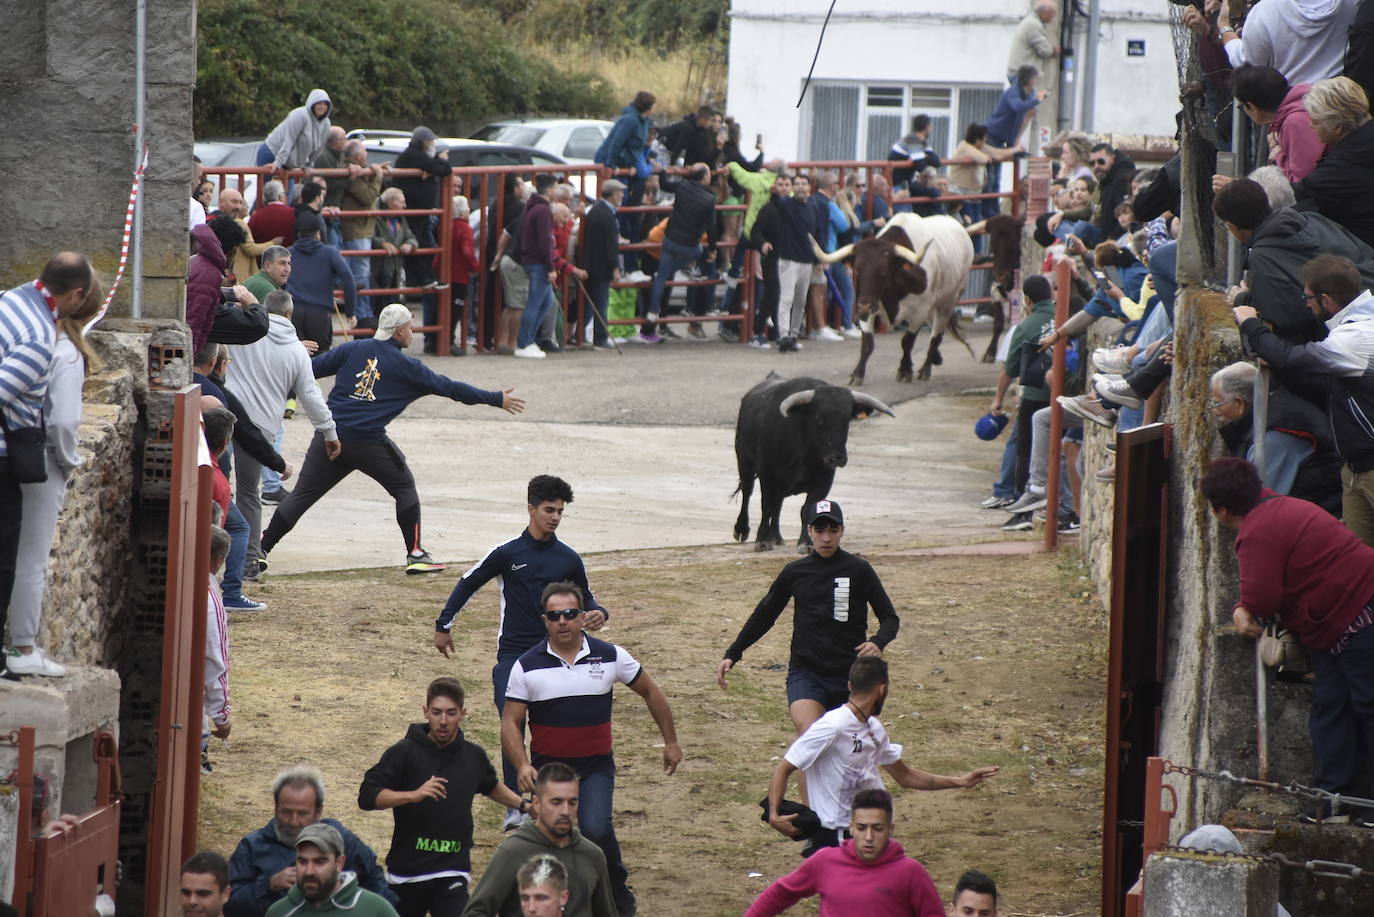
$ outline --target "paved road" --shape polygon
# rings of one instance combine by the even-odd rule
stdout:
[[[415,402],[390,428],[390,434],[407,455],[424,503],[424,544],[438,559],[457,562],[479,558],[487,548],[518,533],[525,523],[524,486],[535,473],[555,473],[570,481],[577,497],[564,522],[563,537],[583,552],[728,543],[738,507],[732,435],[739,397],[769,372],[814,376],[843,385],[857,356],[858,342],[808,343],[800,354],[765,352],[713,340],[622,346],[623,353],[575,351],[537,361],[491,356],[424,358],[437,371],[485,388],[514,387],[530,404],[519,418],[434,397]],[[839,472],[832,495],[846,507],[850,544],[936,543],[995,534],[1003,516],[978,510],[1000,455],[1000,444],[984,444],[972,435],[972,421],[986,409],[987,395],[959,394],[993,385],[994,368],[974,361],[964,347],[946,336],[945,360],[930,383],[896,383],[899,339],[880,335],[864,389],[893,407],[898,417],[869,419],[851,427],[848,466]],[[312,509],[271,555],[272,573],[401,564],[403,549],[389,498],[375,482],[355,473]],[[303,454],[312,430],[301,415],[288,422],[285,454],[295,464]],[[792,542],[798,533],[799,496],[784,504],[783,535]],[[983,326],[968,331],[976,353],[987,345]],[[758,517],[757,490],[751,505],[751,523]]]

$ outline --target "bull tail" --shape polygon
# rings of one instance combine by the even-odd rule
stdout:
[[[971,359],[976,361],[977,359],[969,343],[966,339],[961,328],[961,315],[957,308],[952,311],[947,326],[952,335],[968,350]]]

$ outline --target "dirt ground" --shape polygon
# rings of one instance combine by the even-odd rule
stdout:
[[[1087,915],[1098,909],[1105,618],[1090,599],[1073,556],[912,556],[899,544],[868,552],[902,615],[901,634],[888,650],[894,684],[883,720],[909,763],[939,773],[960,773],[980,764],[1001,764],[1003,773],[982,788],[934,793],[900,792],[895,836],[930,872],[946,898],[963,868],[980,868],[997,878],[1005,899],[1004,915]],[[588,557],[593,588],[615,617],[604,633],[643,660],[671,700],[686,758],[675,777],[662,775],[656,728],[636,695],[621,689],[615,721],[618,764],[617,825],[634,886],[646,915],[738,915],[767,883],[799,863],[799,847],[778,837],[757,818],[770,771],[791,738],[782,685],[791,623],[785,619],[743,659],[722,694],[712,674],[725,648],[790,552],[760,555],[738,546],[608,553]],[[202,782],[202,845],[225,852],[270,816],[270,778],[281,767],[303,760],[322,766],[330,787],[326,807],[383,855],[389,843],[390,815],[358,811],[355,793],[363,772],[419,715],[425,682],[442,674],[457,675],[470,693],[466,734],[494,754],[499,744],[489,678],[496,633],[496,592],[489,587],[463,612],[455,631],[457,659],[445,661],[429,645],[432,622],[457,574],[407,579],[390,569],[276,577],[256,592],[272,604],[267,613],[232,617],[234,726],[230,747],[212,746],[215,773]],[[498,806],[477,800],[476,873],[500,839]]]

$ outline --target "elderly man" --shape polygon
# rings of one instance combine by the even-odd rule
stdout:
[[[0,643],[4,635],[19,549],[23,511],[22,483],[40,483],[46,479],[43,420],[44,402],[57,340],[56,321],[79,310],[95,280],[93,269],[85,254],[67,251],[58,253],[46,264],[38,279],[7,291],[0,298],[0,414],[9,433],[0,437],[0,506],[6,507],[0,514]],[[0,678],[12,678],[7,669],[7,654],[0,651]]]
[[[397,169],[419,169],[422,174],[416,177],[398,177],[393,179],[392,184],[401,190],[412,209],[434,209],[438,207],[441,178],[452,173],[447,147],[439,147],[435,133],[426,127],[421,126],[414,129],[409,146],[397,158],[393,167]],[[434,289],[447,286],[434,279],[431,257],[427,255],[408,255],[405,266],[410,285]],[[405,217],[420,249],[436,247],[428,215]]]
[[[321,217],[312,213],[304,213],[298,219],[296,226],[297,241],[291,246],[292,262],[291,274],[285,288],[292,296],[297,308],[293,313],[292,320],[302,340],[314,340],[320,353],[328,351],[333,345],[333,319],[338,310],[334,294],[335,288],[342,288],[344,294],[343,319],[348,330],[355,327],[356,287],[353,277],[338,250],[322,241],[324,226]]]
[[[240,840],[229,862],[230,898],[224,909],[225,917],[262,917],[273,903],[281,899],[297,882],[294,846],[304,827],[317,823],[329,825],[339,832],[348,868],[358,876],[358,885],[394,901],[373,850],[335,819],[323,817],[325,788],[323,776],[317,768],[307,765],[298,765],[280,771],[273,781],[274,816],[265,826],[249,833]]]
[[[268,294],[264,304],[269,316],[270,328],[267,336],[249,345],[236,345],[231,348],[232,359],[226,384],[242,404],[250,422],[264,437],[273,438],[280,432],[282,412],[293,391],[317,431],[324,437],[327,450],[331,442],[337,455],[338,437],[332,415],[314,379],[307,346],[300,341],[292,321],[293,301],[289,293],[279,290]],[[263,468],[258,459],[244,450],[235,448],[237,482],[236,505],[248,524],[249,536],[245,567],[250,573],[263,567],[261,546],[261,503],[258,486]]]
[[[232,188],[226,188],[221,193],[219,199],[220,211],[232,217],[245,232],[245,240],[236,247],[231,263],[231,270],[237,283],[244,283],[257,272],[258,259],[269,247],[282,245],[283,236],[277,236],[265,242],[256,242],[254,236],[246,218],[248,213],[247,205],[240,191]],[[261,301],[263,295],[253,291]]]
[[[243,282],[246,288],[261,302],[271,292],[283,289],[290,277],[292,268],[292,258],[290,250],[280,245],[271,245],[262,252],[262,268]]]
[[[342,212],[375,210],[386,168],[380,163],[369,167],[367,150],[360,140],[351,140],[344,147],[345,162],[352,171],[350,178],[340,180],[344,183],[338,204]],[[340,220],[341,232],[341,247],[343,251],[371,251],[376,218],[371,216],[345,216]],[[364,289],[369,286],[371,274],[371,256],[358,256],[345,259],[350,267],[357,289]],[[359,327],[376,327],[376,320],[368,298],[359,297],[356,314]]]
[[[1037,0],[1032,11],[1022,18],[1014,33],[1007,63],[1008,82],[1014,85],[1019,68],[1026,65],[1035,66],[1050,82],[1050,90],[1054,84],[1060,47],[1055,23],[1058,12],[1057,0]],[[1036,127],[1047,127],[1051,133],[1056,131],[1057,108],[1052,91],[1032,113]],[[1029,145],[1038,150],[1038,130],[1032,129]]]
[[[342,442],[331,445],[318,430],[307,453],[295,488],[278,508],[260,543],[267,554],[314,504],[356,469],[382,485],[395,500],[395,515],[405,543],[405,569],[408,574],[441,572],[445,565],[436,563],[421,545],[421,507],[415,481],[400,449],[386,434],[386,426],[412,402],[432,393],[468,404],[484,404],[515,413],[523,411],[525,401],[506,391],[484,391],[435,373],[418,360],[401,352],[411,342],[413,331],[410,312],[405,305],[391,304],[381,311],[375,338],[354,340],[315,358],[312,369],[316,377],[335,376],[339,378],[327,398]]]
[[[247,222],[254,239],[268,239],[280,237],[282,245],[289,246],[294,242],[296,213],[293,207],[287,203],[285,186],[280,180],[271,180],[263,185],[263,205],[256,209]]]
[[[587,210],[582,222],[582,239],[581,266],[587,275],[586,286],[591,303],[603,320],[595,326],[594,343],[598,349],[613,349],[605,322],[608,312],[610,285],[620,279],[619,228],[615,213],[625,197],[626,185],[615,178],[600,183],[599,191],[600,199]]]
[[[1267,427],[1262,436],[1264,465],[1263,477],[1267,485],[1278,493],[1309,500],[1339,517],[1342,505],[1341,459],[1326,415],[1311,402],[1282,387],[1275,387],[1269,392],[1267,404]],[[1251,363],[1238,362],[1219,369],[1211,378],[1211,407],[1228,454],[1253,461],[1256,457],[1256,439],[1252,404],[1255,380],[1260,371]]]
[[[373,289],[392,289],[402,287],[402,256],[407,256],[418,246],[416,237],[405,216],[379,216],[374,220],[371,250],[383,249],[387,256],[377,258],[372,268]],[[403,210],[407,208],[407,199],[404,192],[398,187],[389,187],[380,196],[382,210]],[[373,296],[371,305],[374,311],[379,311],[395,294],[387,293]],[[416,282],[410,278],[412,285]]]

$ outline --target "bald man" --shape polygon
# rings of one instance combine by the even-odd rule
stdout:
[[[278,236],[264,242],[256,242],[246,219],[248,210],[245,200],[238,189],[227,188],[220,193],[218,210],[233,217],[246,234],[246,240],[235,249],[232,266],[232,270],[237,283],[243,284],[258,271],[259,257],[270,246],[282,244],[282,237]]]

